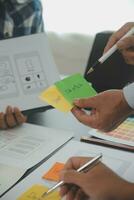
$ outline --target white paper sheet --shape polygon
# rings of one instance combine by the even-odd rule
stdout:
[[[25,110],[39,107],[47,105],[38,98],[40,92],[56,81],[60,79],[59,76],[58,70],[57,70],[50,51],[48,41],[45,33],[39,33],[41,34],[36,34],[0,41],[0,111],[4,111],[7,105],[18,106],[21,110]]]
[[[69,140],[73,137],[73,132],[66,131],[62,130],[47,128],[35,125],[25,123],[20,127],[19,127],[5,131],[1,131],[0,134],[0,171],[0,195],[4,192],[12,185],[24,174],[26,170],[32,167],[37,164],[48,156],[58,148]],[[5,174],[5,176],[2,175]]]
[[[0,195],[4,192],[14,184],[21,178],[19,177],[22,177],[27,170],[25,169],[23,169],[15,167],[7,166],[9,165],[0,164]]]
[[[125,179],[129,181],[134,182],[134,175],[133,171],[134,167],[134,155],[133,153],[117,150],[112,149],[89,144],[83,143],[76,141],[71,141],[59,151],[46,162],[32,173],[32,174],[27,177],[17,185],[10,191],[4,196],[3,195],[2,200],[9,200],[13,199],[16,200],[18,196],[19,196],[33,185],[36,184],[42,184],[48,187],[50,187],[56,183],[53,182],[44,180],[41,178],[43,174],[47,172],[52,166],[56,162],[66,162],[68,158],[72,157],[73,156],[94,156],[102,152],[103,156],[103,157],[102,161],[108,166]]]

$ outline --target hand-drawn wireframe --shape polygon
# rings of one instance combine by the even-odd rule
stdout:
[[[17,69],[18,75],[20,79],[21,86],[24,93],[24,94],[35,93],[44,89],[48,86],[47,78],[45,77],[45,73],[43,69],[43,65],[42,64],[41,59],[37,51],[33,51],[35,52],[30,52],[18,54],[17,53],[14,57]]]
[[[15,76],[13,72],[13,68],[9,57],[5,56],[1,56],[3,57],[0,57],[0,98],[3,98],[1,99],[8,97],[8,98],[10,97],[14,97],[16,96],[18,92],[17,85],[15,78]]]

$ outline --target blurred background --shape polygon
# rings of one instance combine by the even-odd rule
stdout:
[[[45,29],[47,33],[53,55],[58,68],[61,74],[71,74],[77,72],[84,73],[85,69],[92,47],[94,39],[96,33],[107,30],[112,31],[119,29],[125,23],[130,21],[134,21],[134,0],[114,0],[110,1],[106,0],[42,0]]]
[[[108,29],[109,30],[116,30],[126,22],[134,20],[134,0],[114,0],[110,1],[106,0],[42,0],[42,1],[44,8],[44,14],[45,26],[47,31],[54,31],[60,33],[68,33],[73,32],[78,33],[91,34]]]

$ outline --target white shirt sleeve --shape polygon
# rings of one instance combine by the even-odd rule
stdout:
[[[134,83],[133,83],[129,85],[124,87],[123,89],[123,93],[126,100],[129,106],[134,109]]]

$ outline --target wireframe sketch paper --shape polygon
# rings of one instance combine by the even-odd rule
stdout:
[[[33,185],[38,184],[42,184],[40,185],[45,186],[48,188],[52,187],[55,183],[55,182],[42,179],[42,175],[46,172],[57,162],[65,163],[68,159],[69,158],[73,156],[89,156],[93,157],[101,153],[103,154],[102,162],[104,163],[113,170],[119,175],[125,179],[131,182],[132,181],[133,183],[134,179],[134,175],[133,171],[134,167],[134,154],[129,152],[122,151],[99,146],[90,144],[83,143],[78,141],[71,141],[68,143],[48,160],[31,174],[27,177],[15,187],[4,196],[3,195],[2,200],[6,200],[17,199],[23,195],[23,193],[29,190]]]
[[[47,105],[47,102],[45,105],[38,97],[39,93],[46,88],[51,85],[56,81],[59,80],[59,74],[52,57],[49,47],[48,41],[45,33],[41,33],[39,34],[35,34],[28,36],[19,37],[17,38],[0,41],[0,111],[5,110],[6,106],[10,105],[19,107],[21,110],[25,110],[40,107]]]
[[[58,148],[69,140],[73,137],[73,132],[69,131],[59,130],[55,129],[47,128],[40,126],[29,124],[26,123],[20,127],[16,127],[16,128],[0,132],[0,171],[1,169],[0,176],[0,195],[3,193],[17,181],[27,170],[28,169],[32,167],[38,163],[42,160],[46,158],[53,152]],[[3,174],[7,174],[4,177]]]

